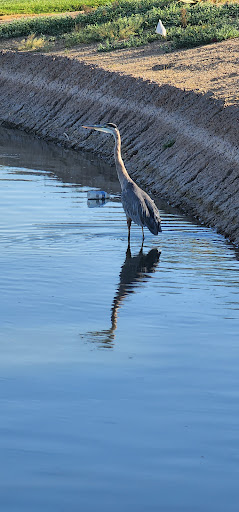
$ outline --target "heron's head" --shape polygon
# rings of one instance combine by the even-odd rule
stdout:
[[[85,128],[102,132],[111,134],[115,136],[118,131],[118,129],[116,125],[112,123],[105,123],[107,124],[99,125],[95,125],[83,126],[81,127]]]

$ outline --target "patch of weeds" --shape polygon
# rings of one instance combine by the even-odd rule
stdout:
[[[87,15],[81,13],[76,17],[76,21],[84,26],[90,24],[100,23],[104,23],[118,19],[122,17],[129,17],[133,15],[140,14],[144,16],[148,14],[148,10],[149,11],[153,9],[163,8],[170,3],[174,4],[177,3],[173,0],[141,0],[139,3],[139,0],[122,0],[118,1],[117,0],[110,4],[100,7]]]
[[[169,140],[165,143],[163,145],[163,150],[167,150],[166,149],[171,147],[175,144],[176,140],[177,139],[171,139]]]
[[[182,8],[181,11],[181,24],[184,29],[187,25],[187,10],[184,8]]]
[[[131,37],[137,34],[139,35],[142,31],[141,27],[142,23],[142,17],[138,16],[133,16],[129,19],[125,17],[114,21],[101,24],[87,25],[86,27],[80,28],[78,25],[77,30],[63,36],[66,48],[69,48],[76,45],[80,43],[86,43],[104,41],[117,42]]]
[[[100,52],[105,52],[119,49],[128,48],[136,48],[145,45],[158,39],[159,38],[157,34],[147,34],[143,33],[142,35],[136,36],[132,36],[125,40],[119,41],[106,40],[103,45],[102,43],[98,46],[97,50]]]
[[[17,49],[21,51],[35,51],[40,50],[47,49],[48,43],[48,42],[44,36],[40,37],[36,37],[36,34],[31,34],[25,39],[23,39]]]
[[[168,35],[169,39],[173,42],[175,48],[188,48],[210,43],[214,42],[218,42],[230,38],[234,38],[239,37],[239,28],[234,27],[230,24],[226,24],[220,27],[208,25],[194,26],[188,26],[184,29],[180,27],[170,29]]]

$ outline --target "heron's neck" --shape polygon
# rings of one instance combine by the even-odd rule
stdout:
[[[120,134],[116,133],[114,139],[115,137],[114,157],[115,159],[116,169],[121,186],[122,190],[124,187],[131,179],[124,165],[121,154],[121,141]]]

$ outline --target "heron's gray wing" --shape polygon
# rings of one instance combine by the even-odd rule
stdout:
[[[145,206],[144,205],[142,201],[139,193],[138,188],[133,182],[129,182],[126,187],[122,190],[121,197],[122,203],[126,216],[131,219],[137,224],[142,226],[141,215],[140,216],[141,205]]]
[[[155,234],[156,236],[160,230],[161,232],[161,221],[158,209],[155,204],[153,200],[144,192],[143,195],[146,208],[143,211],[144,226],[147,226],[151,233]]]

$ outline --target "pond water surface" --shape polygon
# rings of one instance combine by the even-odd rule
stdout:
[[[159,204],[162,218],[162,232],[157,238],[146,232],[144,247],[141,252],[141,229],[133,225],[131,251],[127,251],[127,227],[119,196],[120,189],[114,169],[88,155],[84,156],[6,129],[0,129],[0,287],[1,291],[0,388],[0,450],[1,456],[0,507],[3,512],[129,511],[138,512],[238,512],[239,500],[239,291],[238,255],[234,247],[221,236],[169,208]],[[87,204],[87,190],[102,189],[111,194],[111,200],[102,206]]]

